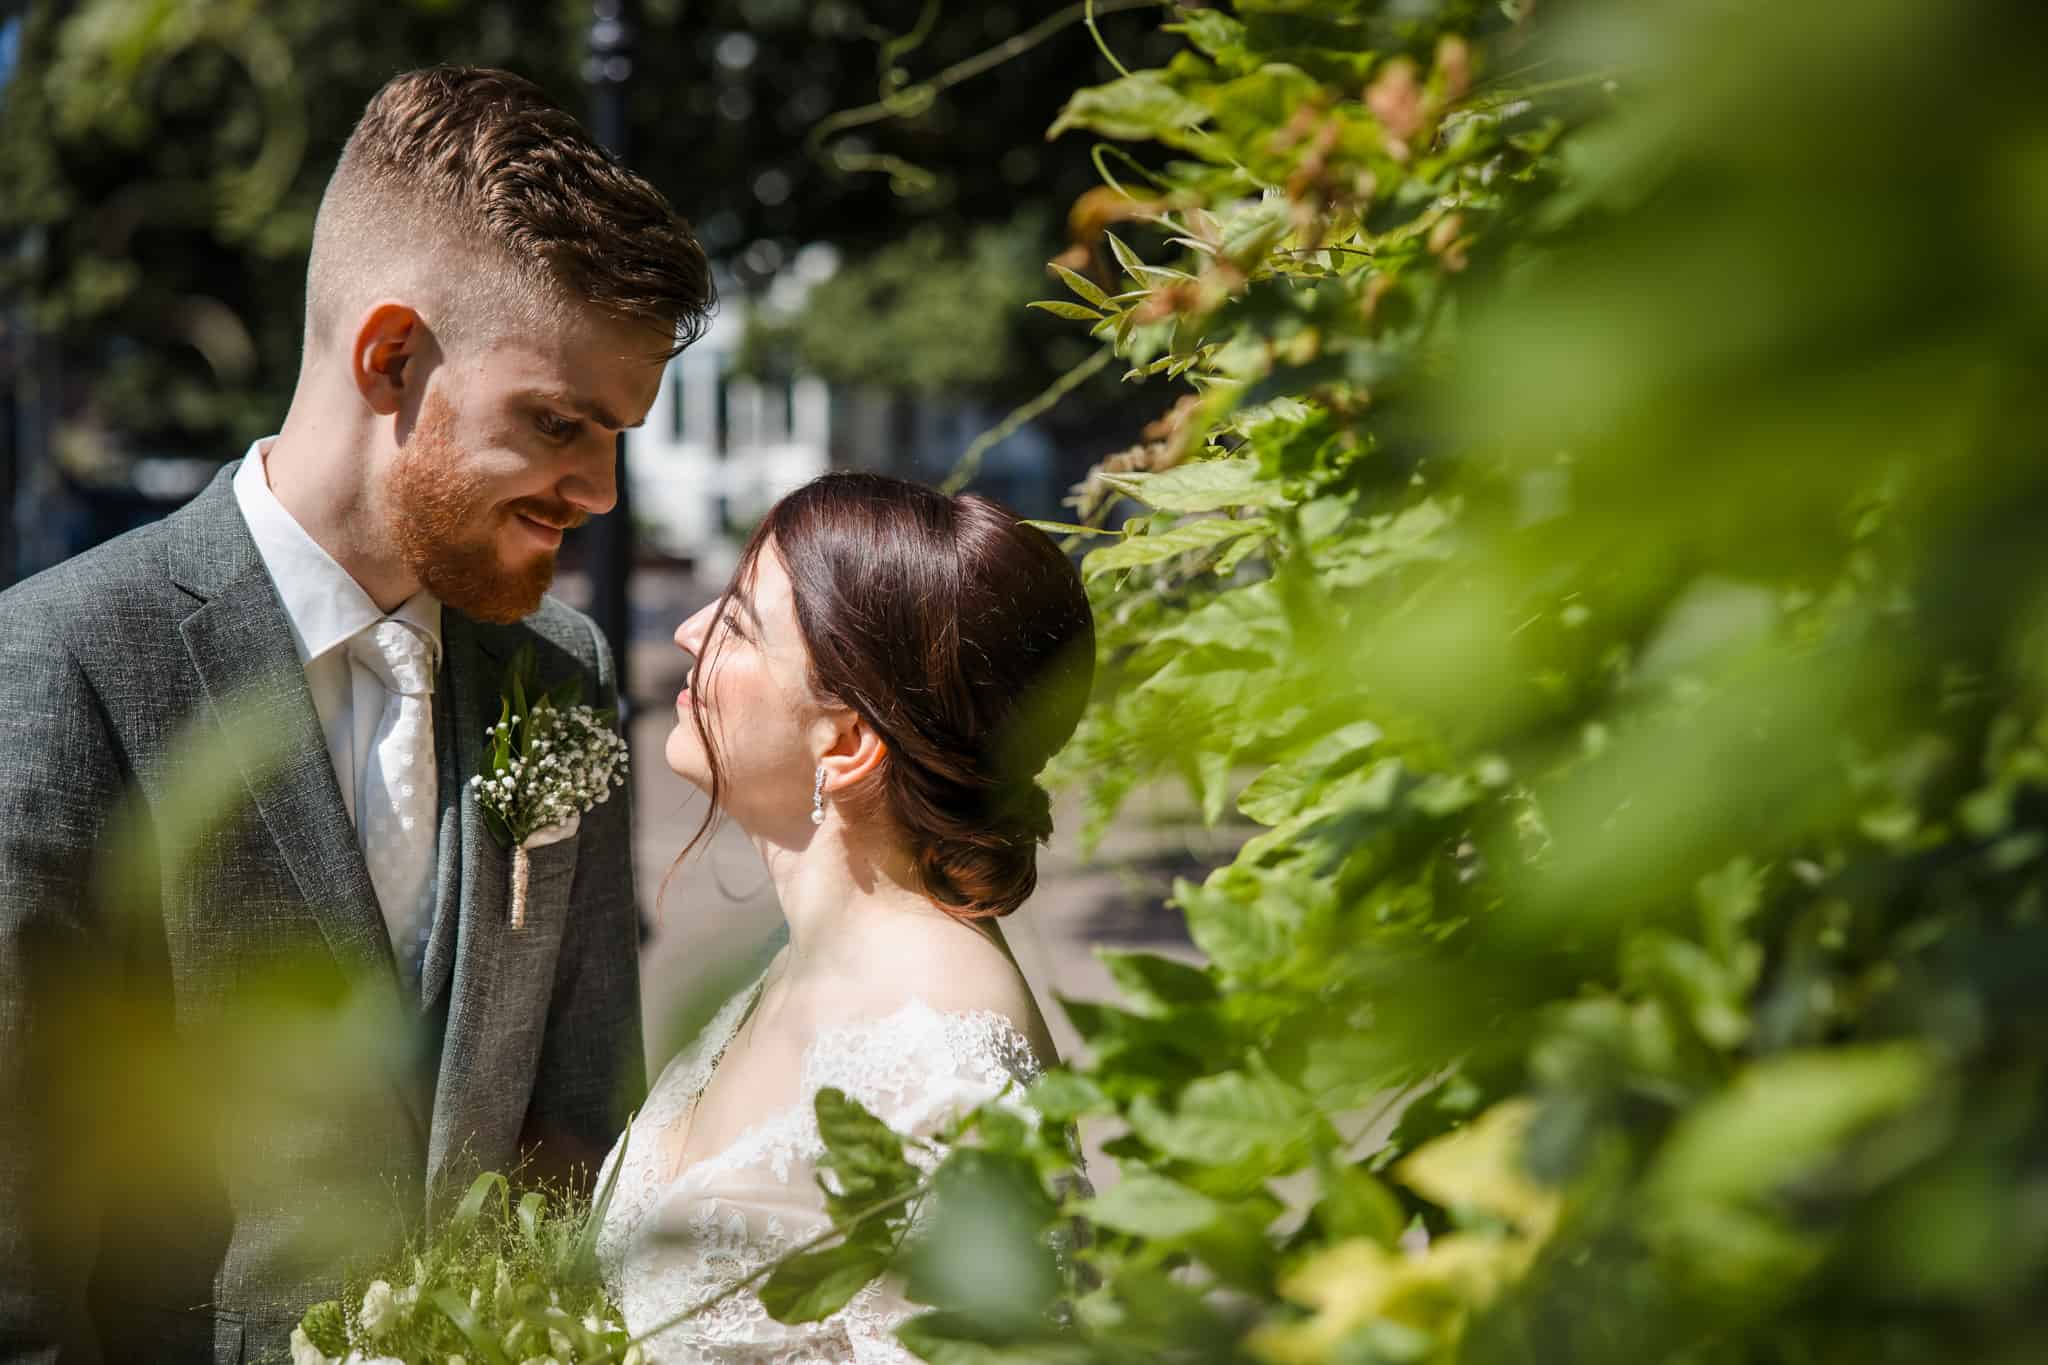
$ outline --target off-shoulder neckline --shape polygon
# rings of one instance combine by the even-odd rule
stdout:
[[[799,1062],[800,1076],[809,1074],[814,1059],[830,1044],[869,1030],[880,1030],[919,1010],[943,1022],[950,1019],[991,1025],[1002,1042],[1016,1046],[1029,1061],[1032,1074],[1042,1074],[1046,1063],[1037,1054],[1027,1033],[1004,1012],[983,1008],[942,1009],[915,995],[884,1012],[848,1019],[823,1027],[805,1046]],[[706,1175],[732,1168],[734,1152],[766,1150],[770,1140],[794,1125],[800,1129],[807,1110],[801,1099],[745,1127],[721,1148],[685,1166],[672,1177],[672,1187],[679,1189],[698,1182]],[[711,1082],[733,1037],[758,1001],[767,975],[766,967],[754,981],[720,1009],[718,1017],[725,1020],[724,1036],[720,1038],[694,1089],[680,1098],[679,1116],[694,1124],[695,1106]],[[746,1003],[736,1011],[732,1005],[743,998]]]

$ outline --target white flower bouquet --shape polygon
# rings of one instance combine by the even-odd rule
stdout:
[[[604,1288],[596,1265],[595,1240],[611,1190],[610,1186],[593,1202],[556,1189],[533,1190],[515,1199],[504,1175],[489,1172],[478,1177],[451,1216],[437,1230],[410,1243],[393,1262],[347,1276],[341,1297],[309,1307],[291,1337],[291,1365],[593,1365],[638,1365],[641,1356]]]

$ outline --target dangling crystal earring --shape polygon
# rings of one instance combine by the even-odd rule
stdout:
[[[810,818],[813,825],[822,825],[825,821],[824,800],[823,793],[826,774],[821,765],[816,771],[812,808]]]

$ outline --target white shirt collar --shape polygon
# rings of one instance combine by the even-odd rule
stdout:
[[[281,597],[302,662],[308,663],[346,644],[354,636],[383,620],[385,616],[353,577],[306,532],[270,489],[263,460],[273,436],[253,442],[234,478],[233,491],[259,553]],[[389,615],[414,627],[429,642],[436,668],[440,657],[442,603],[423,588]]]

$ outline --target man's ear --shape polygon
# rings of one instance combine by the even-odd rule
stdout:
[[[417,362],[429,336],[422,317],[408,305],[388,300],[377,303],[365,314],[356,332],[350,358],[351,378],[367,405],[379,415],[393,415],[402,408],[408,384],[418,384],[425,367]]]

